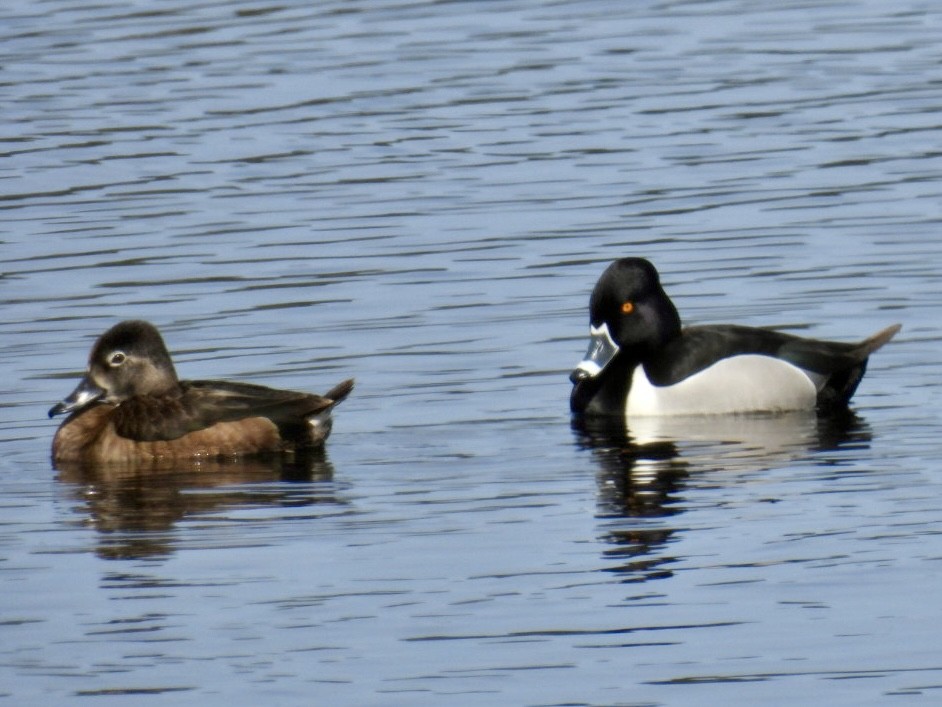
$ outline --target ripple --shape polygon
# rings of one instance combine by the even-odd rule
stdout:
[[[1,692],[26,705],[86,696],[190,693],[207,704],[310,700],[312,685],[342,703],[476,704],[611,703],[628,688],[638,704],[714,700],[862,703],[888,695],[934,694],[938,516],[933,481],[938,462],[939,223],[937,10],[923,5],[811,1],[789,8],[722,0],[700,3],[419,4],[392,0],[382,3],[141,5],[62,2],[0,9],[6,119],[0,127],[2,329],[0,578],[9,607],[0,658]],[[743,322],[849,341],[901,320],[902,334],[873,360],[845,425],[804,418],[642,425],[618,432],[569,428],[566,373],[581,353],[589,291],[605,263],[627,254],[654,259],[686,322]],[[162,328],[184,376],[230,378],[313,391],[351,374],[359,386],[338,414],[328,458],[312,470],[247,465],[143,474],[50,468],[48,407],[79,373],[94,337],[120,318],[150,318]]]

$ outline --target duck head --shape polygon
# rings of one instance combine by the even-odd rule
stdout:
[[[586,354],[569,376],[574,386],[571,399],[573,412],[583,412],[590,408],[592,399],[605,389],[613,396],[623,395],[629,385],[631,370],[680,333],[681,324],[679,314],[661,285],[658,273],[651,263],[642,258],[624,258],[613,262],[602,274],[594,288],[590,300],[590,341]]]
[[[179,384],[173,364],[162,338],[155,326],[143,321],[124,321],[113,327],[99,337],[91,351],[85,375],[71,394],[50,409],[49,416],[75,412],[97,403],[118,404],[134,396],[160,394],[172,389]]]

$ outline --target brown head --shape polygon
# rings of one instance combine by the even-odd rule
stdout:
[[[164,394],[177,388],[178,382],[172,361],[161,336],[156,327],[145,321],[134,320],[121,322],[100,336],[92,349],[85,375],[75,390],[66,398],[49,410],[49,416],[67,412],[74,412],[99,402],[117,404],[136,396]]]

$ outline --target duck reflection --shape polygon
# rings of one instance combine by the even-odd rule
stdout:
[[[145,465],[62,463],[57,464],[58,480],[72,486],[71,493],[81,503],[90,523],[98,532],[97,555],[107,559],[129,559],[152,558],[172,554],[176,548],[174,529],[179,521],[198,514],[218,513],[240,507],[293,505],[299,506],[339,502],[332,482],[334,470],[323,448],[292,459],[270,458],[208,459],[189,462],[157,463]]]
[[[866,444],[871,440],[869,426],[852,411],[846,410],[832,416],[817,416],[814,412],[779,415],[746,415],[625,419],[575,416],[572,424],[578,445],[591,452],[598,466],[597,481],[598,488],[597,515],[601,522],[601,540],[609,546],[602,555],[615,564],[605,567],[628,583],[671,576],[669,565],[676,559],[663,553],[676,532],[676,523],[666,520],[684,512],[685,489],[692,474],[714,471],[746,472],[774,468],[813,452],[833,450],[851,443]]]

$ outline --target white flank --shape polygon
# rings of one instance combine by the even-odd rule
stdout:
[[[729,414],[753,412],[776,412],[811,409],[815,407],[818,381],[812,380],[808,373],[793,365],[775,358],[757,355],[742,355],[724,359],[672,386],[656,386],[650,382],[641,366],[634,368],[626,408],[626,416],[693,415]]]

